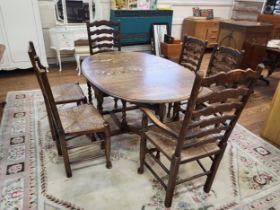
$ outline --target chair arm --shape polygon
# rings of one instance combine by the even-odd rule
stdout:
[[[141,108],[141,109],[146,116],[158,127],[163,130],[163,131],[176,138],[178,138],[179,135],[175,132],[169,127],[165,124],[160,121],[152,111],[153,110],[151,110],[147,108]]]

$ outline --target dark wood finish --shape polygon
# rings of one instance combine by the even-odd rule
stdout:
[[[207,40],[208,42],[207,47],[209,48],[216,44],[218,40],[219,28],[221,19],[220,18],[216,18],[209,20],[205,20],[190,18],[185,18],[183,22],[182,31],[182,41],[184,38],[184,36],[192,36],[203,40]]]
[[[241,66],[242,69],[249,68],[256,69],[257,65],[262,62],[265,56],[267,43],[270,38],[271,33],[273,28],[272,24],[266,23],[246,21],[240,21],[229,20],[225,21],[222,21],[220,27],[219,44],[222,45],[245,51],[244,57]],[[261,76],[260,79],[264,81],[269,86],[269,82]]]
[[[221,72],[227,72],[231,70],[239,68],[243,58],[244,52],[243,50],[240,51],[229,47],[219,46],[220,45],[215,45],[210,59],[206,74],[207,76],[212,75],[214,75]],[[184,111],[184,109],[180,108],[181,105],[186,104],[188,103],[186,102],[182,102],[175,107],[173,111],[173,118],[177,120],[179,113],[179,111]],[[204,94],[205,90],[203,90],[200,94]],[[171,110],[171,106],[170,108],[168,114]]]
[[[183,42],[182,50],[181,53],[179,61],[179,64],[183,66],[191,71],[197,72],[200,68],[200,67],[207,44],[207,42],[197,38],[189,36],[185,36]]]
[[[53,85],[52,90],[54,97],[55,103],[58,104],[72,103],[74,102],[78,104],[85,103],[87,103],[87,99],[83,92],[78,83],[66,83],[68,84],[63,84],[54,86]],[[32,42],[29,42],[29,50],[32,57],[36,57],[37,55],[35,48]],[[39,63],[41,69],[47,70],[46,68]]]
[[[120,51],[121,50],[120,35],[120,23],[118,22],[109,21],[105,20],[101,20],[99,21],[95,21],[91,23],[87,23],[87,28],[89,43],[90,54],[92,55],[97,53],[104,52],[112,51],[115,47]]]
[[[269,77],[270,85],[264,88],[262,85],[257,85],[254,92],[241,115],[238,122],[240,124],[255,134],[259,136],[268,112],[269,110],[270,104],[280,77],[280,71],[276,71]],[[32,69],[26,69],[24,70],[4,71],[0,71],[0,82],[1,86],[0,91],[0,101],[5,101],[6,95],[9,91],[24,91],[38,89],[39,87],[38,83]],[[48,76],[51,86],[58,85],[66,83],[71,83],[78,82],[81,84],[86,84],[85,78],[77,75],[75,71],[76,66],[76,62],[66,62],[64,70],[62,73],[58,71],[58,67],[55,65],[50,65],[49,69]],[[206,52],[201,65],[201,71],[206,72],[211,54]],[[3,112],[3,108],[4,107],[0,106],[0,119]],[[266,74],[266,70],[262,73]]]
[[[143,124],[141,137],[140,158],[140,166],[138,171],[141,175],[144,171],[144,164],[148,168],[163,185],[166,190],[165,203],[166,209],[171,207],[174,190],[176,185],[206,175],[207,177],[204,187],[204,190],[207,194],[210,190],[220,163],[227,145],[227,141],[239,117],[253,90],[253,86],[264,66],[261,66],[257,72],[250,69],[244,70],[239,69],[220,73],[203,79],[200,72],[197,74],[183,120],[164,124],[147,108],[143,108],[144,115],[142,124]],[[185,179],[177,180],[178,171],[181,164],[189,163],[196,160],[201,169],[201,172]],[[169,176],[167,185],[157,174],[155,170],[144,160],[147,153],[163,168]],[[153,153],[153,151],[160,151],[171,163],[169,171],[164,165]],[[199,92],[201,88],[213,88],[213,86],[219,86],[227,84],[222,91],[215,89],[206,95],[200,96]],[[212,162],[211,168],[207,169],[199,160],[208,157]],[[148,140],[154,147],[152,150],[146,145]],[[148,117],[155,125],[148,127]]]
[[[110,52],[108,53],[102,53],[93,55],[85,59],[82,63],[82,71],[87,80],[95,87],[99,89],[104,93],[111,96],[122,99],[126,101],[138,104],[159,104],[180,101],[187,99],[189,97],[191,88],[195,77],[194,73],[175,63],[166,59],[145,53],[133,52]]]
[[[272,26],[271,24],[255,22],[245,21],[240,21],[229,20],[225,21],[221,21],[220,27],[219,42],[220,46],[227,46],[236,49],[245,51],[243,62],[241,64],[241,68],[246,69],[244,68],[249,68],[256,69],[257,65],[262,62],[265,54],[266,46],[270,36],[272,30]]]
[[[190,93],[189,84],[191,88],[194,78],[194,74],[183,67],[168,60],[156,56],[143,53],[131,52],[132,53],[112,52],[96,54],[90,57],[85,59],[82,64],[82,70],[83,74],[89,82],[95,91],[95,95],[97,99],[97,107],[100,113],[106,114],[102,107],[104,95],[110,96],[121,99],[123,104],[122,119],[119,127],[121,131],[125,131],[129,130],[126,120],[126,112],[127,107],[124,101],[133,103],[137,105],[141,104],[152,105],[154,110],[163,118],[165,114],[165,103],[186,99]]]
[[[97,110],[91,105],[85,104],[78,106],[68,108],[64,109],[57,109],[53,94],[48,79],[46,70],[41,68],[42,66],[38,57],[34,55],[32,47],[34,46],[30,45],[28,53],[35,73],[43,95],[49,119],[51,129],[53,129],[57,145],[58,154],[63,156],[64,164],[67,177],[71,177],[72,173],[68,151],[68,150],[74,148],[67,145],[67,141],[82,135],[87,135],[89,134],[93,135],[96,133],[104,133],[106,164],[107,169],[112,167],[110,159],[110,132],[108,123],[104,121],[104,120]]]
[[[88,101],[83,93],[83,92],[78,83],[70,83],[66,84],[63,84],[55,86],[52,87],[52,92],[54,96],[55,103],[57,104],[76,103],[79,105],[82,103],[84,104]],[[49,116],[51,116],[49,110],[47,110],[48,117],[49,123],[51,130],[52,137],[58,144],[58,141],[56,137],[55,132],[54,122],[51,121],[52,118]],[[35,58],[39,59],[36,52],[33,42],[29,42],[29,52],[30,58],[34,59]],[[47,71],[47,70],[39,61],[38,63],[39,67],[44,70]],[[37,73],[36,75],[38,81],[40,79]],[[39,87],[42,89],[42,86]]]
[[[215,45],[210,59],[207,71],[207,75],[213,75],[220,72],[227,72],[231,70],[240,68],[240,65],[242,61],[244,53],[244,51],[240,51],[229,47],[219,46],[220,45]]]
[[[260,22],[269,23],[273,24],[273,27],[272,32],[270,38],[271,39],[280,39],[280,16],[275,15],[263,14],[258,14],[257,21]]]
[[[116,47],[118,51],[121,51],[120,29],[120,23],[118,22],[103,20],[99,20],[101,21],[95,21],[91,23],[87,23],[88,40],[89,44],[90,54],[93,55],[99,53],[110,52],[115,50]],[[95,90],[95,96],[100,98],[99,99],[99,106],[98,110],[102,112],[103,106],[102,107],[103,102],[103,98],[108,96],[100,91],[99,89],[95,87],[94,92]],[[115,103],[114,107],[117,108],[117,98],[114,98]],[[89,92],[89,98],[92,99],[90,95],[91,93]],[[90,89],[89,87],[89,91],[92,91]],[[88,81],[88,85],[90,84]],[[90,103],[92,103],[91,99]]]
[[[189,70],[194,72],[196,73],[200,68],[201,63],[204,55],[207,44],[207,41],[204,41],[200,39],[189,36],[185,36],[184,39],[181,53],[179,61],[179,64],[183,66]],[[168,105],[168,109],[167,116],[169,117],[171,112],[172,106],[173,108],[173,116],[175,119],[176,111],[178,110],[174,105],[174,104],[169,103]],[[177,104],[178,107],[181,104]],[[186,102],[181,102],[184,103]]]

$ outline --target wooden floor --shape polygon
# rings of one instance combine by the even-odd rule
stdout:
[[[272,98],[278,82],[280,78],[280,72],[276,72],[269,78],[270,86],[265,86],[263,82],[260,81],[255,89],[254,93],[242,114],[239,123],[241,124],[254,133],[258,135],[260,134],[261,130],[269,108]],[[5,71],[0,71],[0,102],[5,101],[6,93],[9,91],[25,90],[39,88],[35,77],[31,69],[27,70]],[[52,85],[71,82],[76,82],[85,83],[85,80],[83,76],[77,76],[77,72],[75,70],[75,63],[63,63],[63,71],[58,73],[58,68],[55,66],[50,68],[49,79]],[[205,56],[202,66],[202,70],[206,67],[210,56]],[[0,117],[1,115],[1,108],[0,110]]]

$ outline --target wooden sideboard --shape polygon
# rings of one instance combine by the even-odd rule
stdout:
[[[274,96],[272,102],[269,113],[264,125],[261,135],[263,137],[280,146],[280,126],[279,128],[280,122],[280,81],[279,83]]]
[[[280,16],[274,15],[263,14],[259,14],[257,20],[260,22],[269,23],[273,24],[273,29],[271,35],[271,39],[280,39]]]
[[[197,19],[190,17],[189,18],[185,18],[183,22],[182,35],[182,41],[184,35],[187,35],[199,38],[208,41],[208,46],[206,47],[211,47],[215,44],[217,43],[218,39],[219,30],[220,22],[221,18],[215,18],[210,20],[204,19]]]
[[[256,22],[246,21],[240,21],[229,20],[225,21],[221,21],[220,25],[219,44],[231,47],[240,50],[245,50],[245,54],[241,66],[242,69],[249,68],[255,69],[259,63],[261,63],[264,57],[266,52],[266,48],[272,29],[272,24]]]

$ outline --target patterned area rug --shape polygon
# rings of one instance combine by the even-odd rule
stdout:
[[[139,136],[132,134],[119,135],[112,138],[112,169],[106,169],[104,158],[79,163],[72,165],[73,173],[73,178],[66,178],[62,160],[56,153],[55,145],[51,138],[42,96],[39,90],[32,91],[9,92],[7,96],[7,104],[4,111],[1,125],[0,138],[0,209],[44,209],[48,210],[75,209],[118,210],[163,210],[163,201],[165,193],[162,187],[153,177],[147,169],[143,175],[136,174],[139,163]],[[247,210],[251,209],[270,210],[280,209],[280,151],[253,134],[238,124],[230,138],[229,144],[210,193],[205,194],[202,189],[205,179],[203,178],[177,186],[172,210],[219,209]],[[86,152],[76,151],[71,152],[71,159],[96,151],[96,147],[85,147]],[[133,111],[128,116],[130,122],[134,122],[141,118],[141,114]],[[183,176],[196,170],[195,165],[190,165],[179,173]],[[88,139],[79,139],[83,141]]]

